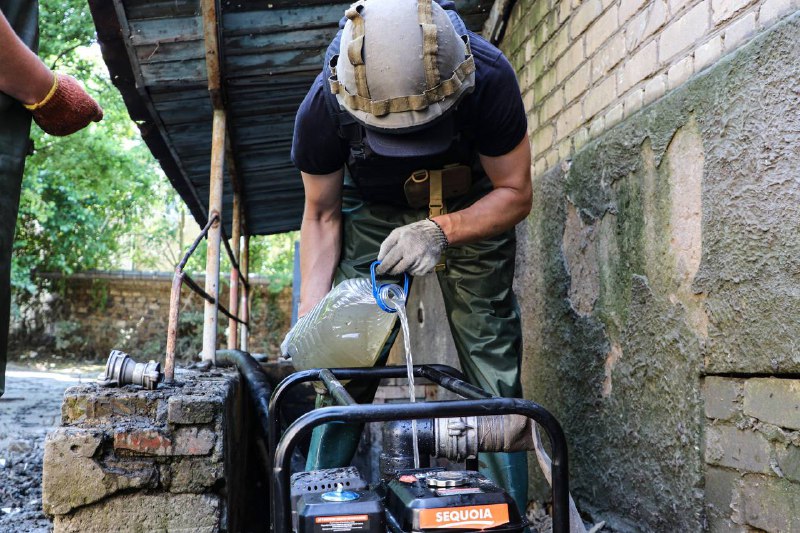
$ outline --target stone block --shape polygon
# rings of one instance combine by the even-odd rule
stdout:
[[[558,117],[556,125],[556,136],[557,140],[563,139],[581,125],[583,120],[582,113],[582,107],[580,102],[577,102],[561,113]]]
[[[584,98],[583,107],[583,112],[586,119],[590,119],[601,111],[609,106],[614,100],[616,96],[616,81],[613,77],[609,77],[597,86],[592,88]]]
[[[629,59],[620,71],[618,78],[618,93],[622,94],[630,88],[651,75],[658,69],[658,50],[656,41],[652,41]]]
[[[741,475],[734,471],[713,467],[708,467],[705,473],[705,501],[710,530],[724,531],[731,518],[733,511],[731,505],[734,499],[734,495],[738,492]]]
[[[605,77],[607,73],[613,69],[625,56],[626,51],[624,33],[619,33],[611,38],[608,43],[595,53],[591,59],[591,81],[595,82]]]
[[[564,90],[566,103],[570,103],[584,93],[588,89],[590,82],[590,66],[589,62],[586,62],[566,81]]]
[[[800,429],[800,379],[762,378],[748,379],[744,384],[744,394],[743,411],[747,415],[778,426],[791,429]]]
[[[654,101],[664,95],[666,91],[666,75],[661,75],[653,78],[646,83],[644,89],[644,98],[643,103],[646,105]]]
[[[694,59],[695,69],[699,71],[715,62],[722,55],[722,40],[721,36],[716,36],[697,48],[694,53]]]
[[[570,36],[574,39],[582,33],[602,12],[602,4],[600,0],[588,0],[583,3],[573,13],[569,22]]]
[[[607,39],[617,31],[618,27],[618,10],[616,5],[612,5],[601,17],[597,19],[595,23],[590,26],[586,33],[586,52],[588,58],[605,43]]]
[[[175,455],[206,455],[210,453],[216,442],[216,436],[213,431],[207,429],[203,429],[192,427],[187,428],[181,428],[175,431],[172,452]]]
[[[731,18],[738,12],[753,2],[753,0],[711,0],[712,16],[712,21],[715,26]]]
[[[215,412],[219,403],[212,398],[204,396],[196,396],[181,395],[170,397],[168,401],[168,410],[167,421],[172,424],[180,424],[185,425],[209,423],[213,421]]]
[[[54,524],[54,533],[80,533],[122,531],[148,532],[153,531],[183,533],[212,533],[220,530],[221,512],[222,503],[218,496],[205,494],[180,494],[164,493],[154,494],[137,493],[110,498],[101,505],[94,505],[78,509],[75,513],[64,516],[56,516]]]
[[[772,455],[772,447],[770,443],[764,436],[757,432],[740,430],[735,427],[723,425],[708,425],[706,429],[706,462],[710,464],[732,468],[747,472],[766,473],[772,473],[770,462]]]
[[[782,448],[780,446],[776,451],[776,455],[777,465],[783,475],[788,480],[795,482],[800,483],[800,447],[790,444]]]
[[[724,44],[726,53],[736,49],[755,33],[756,29],[756,14],[753,12],[745,15],[738,20],[734,21],[725,31]]]
[[[790,482],[784,479],[759,475],[746,475],[743,480],[739,505],[746,525],[765,531],[774,532],[787,532],[800,531],[800,484]]]
[[[646,0],[621,0],[619,6],[618,15],[619,25],[622,25],[636,13],[637,13],[642,6],[646,3]]]
[[[606,128],[611,128],[623,119],[624,104],[621,101],[620,103],[611,108],[604,116],[604,121]]]
[[[539,112],[539,118],[541,123],[543,124],[547,122],[560,111],[564,108],[564,99],[563,90],[559,89],[546,99],[541,106]]]
[[[667,19],[667,8],[666,3],[662,0],[656,0],[648,5],[646,9],[641,12],[628,23],[625,29],[625,41],[628,50],[634,50],[664,25]]]
[[[123,451],[134,455],[153,456],[165,456],[172,455],[173,451],[173,446],[172,439],[160,430],[153,428],[131,427],[121,427],[115,429],[113,446],[115,451]]]
[[[531,139],[533,156],[536,156],[548,150],[553,144],[554,140],[555,128],[551,125],[545,125],[536,132],[534,134]]]
[[[767,0],[762,3],[759,12],[759,24],[763,27],[770,25],[778,20],[780,16],[789,13],[794,7],[792,0]]]
[[[101,500],[123,489],[155,487],[158,482],[157,472],[154,465],[138,463],[130,465],[125,470],[117,469],[107,472],[99,463],[95,457],[103,441],[103,435],[101,431],[73,428],[60,428],[48,434],[45,443],[42,488],[42,502],[44,512],[50,515],[62,515],[75,509]]]
[[[75,391],[75,387],[71,387],[65,391],[61,409],[61,417],[63,425],[67,425],[84,420],[87,415],[87,408],[88,400],[86,395]]]
[[[178,493],[201,493],[208,492],[215,484],[224,479],[224,468],[222,463],[204,458],[182,458],[160,466],[162,485],[171,492]]]
[[[660,59],[665,62],[684,50],[689,48],[703,37],[709,29],[709,16],[710,4],[709,0],[704,0],[675,21],[670,24],[664,29],[659,38],[660,52]]]
[[[644,103],[644,88],[638,88],[630,92],[624,101],[624,109],[625,117],[628,117],[643,107]]]
[[[704,379],[703,386],[703,392],[705,409],[705,413],[708,418],[723,420],[728,420],[741,411],[740,399],[742,392],[742,380],[738,379],[713,376],[709,376]]]
[[[582,64],[584,57],[584,46],[583,39],[579,39],[573,43],[560,59],[556,62],[556,82],[560,84],[573,72]]]

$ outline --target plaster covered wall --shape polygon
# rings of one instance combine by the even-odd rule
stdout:
[[[705,416],[701,377],[712,374],[795,375],[800,372],[800,353],[796,347],[800,323],[800,185],[800,100],[799,15],[794,15],[591,142],[558,166],[534,177],[534,209],[520,230],[517,288],[523,310],[525,337],[524,375],[526,396],[553,410],[564,426],[570,443],[572,484],[579,505],[621,530],[697,531],[706,526]]]

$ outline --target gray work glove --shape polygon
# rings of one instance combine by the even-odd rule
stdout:
[[[420,276],[433,271],[440,258],[442,253],[448,245],[448,241],[442,229],[432,220],[427,219],[394,229],[381,245],[377,260],[382,261],[375,271],[380,274],[398,275],[406,272],[414,276]]]

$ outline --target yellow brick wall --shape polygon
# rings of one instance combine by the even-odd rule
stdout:
[[[515,4],[501,47],[516,69],[528,115],[535,177],[562,161],[590,140],[714,63],[723,56],[746,43],[755,35],[800,8],[799,0],[522,0]]]

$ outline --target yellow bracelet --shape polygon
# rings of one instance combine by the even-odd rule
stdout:
[[[51,88],[45,97],[40,102],[28,105],[29,104],[23,104],[25,108],[31,111],[36,110],[42,107],[48,103],[52,98],[56,92],[58,87],[58,75],[54,73],[54,78],[53,83]]]

